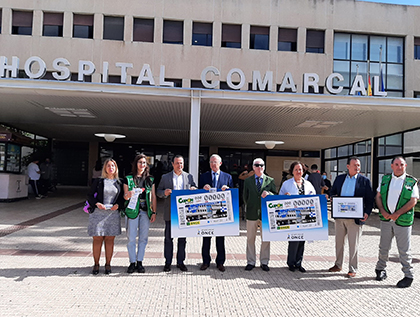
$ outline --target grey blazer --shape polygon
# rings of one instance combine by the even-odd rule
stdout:
[[[161,198],[165,199],[164,208],[164,220],[166,221],[170,221],[171,206],[171,202],[170,195],[169,196],[165,196],[165,189],[173,189],[173,172],[169,172],[169,173],[163,175],[157,189],[157,196]],[[187,185],[194,186],[192,187],[197,187],[195,183],[192,175],[183,171],[182,173],[183,177],[184,190],[185,189],[187,189]]]

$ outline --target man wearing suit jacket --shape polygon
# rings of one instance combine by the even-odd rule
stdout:
[[[364,219],[335,219],[335,228],[336,258],[335,265],[328,270],[331,272],[338,272],[342,270],[344,254],[344,248],[346,235],[348,236],[349,252],[349,270],[347,276],[348,278],[355,277],[358,267],[358,248],[359,242],[362,232],[362,226],[367,219],[371,212],[373,207],[374,196],[370,181],[367,177],[359,174],[360,170],[360,160],[353,156],[348,159],[347,165],[348,173],[340,175],[335,179],[331,192],[331,196],[363,197]]]
[[[276,195],[276,188],[274,179],[264,174],[264,161],[260,158],[256,158],[253,162],[253,168],[255,175],[248,178],[244,181],[244,188],[243,197],[246,208],[247,230],[247,247],[246,251],[247,259],[247,265],[244,270],[250,271],[255,267],[256,261],[255,241],[258,228],[259,226],[261,229],[261,198],[264,198],[268,195]],[[270,255],[270,242],[265,242],[261,241],[260,260],[262,270],[269,271],[268,263]]]
[[[176,155],[173,160],[173,171],[163,175],[159,184],[157,191],[158,197],[165,199],[164,210],[165,229],[164,250],[165,262],[164,271],[168,273],[171,269],[171,265],[173,256],[173,240],[171,237],[171,201],[170,197],[172,190],[193,189],[197,189],[193,177],[194,176],[183,171],[184,163],[183,157],[180,155]],[[177,259],[177,267],[182,271],[186,271],[188,270],[184,263],[185,257],[186,238],[178,238]]]
[[[233,181],[231,175],[221,171],[220,168],[222,161],[220,156],[214,153],[210,158],[210,164],[211,170],[201,175],[199,183],[199,188],[202,188],[206,190],[210,190],[210,188],[215,188],[225,190],[233,187]],[[226,258],[224,240],[224,236],[216,237],[216,248],[217,252],[216,263],[217,267],[221,272],[225,271],[224,263]],[[206,270],[210,265],[211,260],[210,251],[211,241],[211,237],[203,237],[202,253],[203,263],[200,268],[200,270]]]

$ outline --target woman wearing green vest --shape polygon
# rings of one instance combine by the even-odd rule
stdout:
[[[140,274],[145,272],[142,262],[144,258],[145,250],[148,240],[149,224],[155,221],[156,217],[156,200],[154,179],[149,173],[149,167],[146,160],[146,155],[140,154],[135,157],[132,166],[132,173],[124,179],[124,198],[126,201],[125,216],[126,214],[126,232],[128,240],[127,247],[129,255],[130,264],[126,273],[133,273],[136,269]],[[136,239],[138,237],[137,253],[136,250]]]

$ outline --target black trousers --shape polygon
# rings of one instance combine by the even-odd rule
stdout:
[[[216,237],[216,248],[217,252],[216,263],[217,265],[224,264],[224,263],[226,259],[225,244],[224,243],[225,237],[219,236],[221,237]],[[203,263],[209,265],[211,261],[210,249],[211,245],[211,237],[203,237],[202,252]]]
[[[304,250],[305,241],[289,241],[288,247],[288,251],[287,264],[290,267],[300,267],[302,264],[302,262]]]
[[[172,262],[173,256],[173,238],[171,238],[171,222],[169,221],[165,221],[165,231],[164,246],[164,250],[165,264],[169,264],[169,266]],[[186,245],[186,238],[178,238],[177,255],[177,264],[182,264],[184,261],[186,257],[186,251],[185,253]]]
[[[31,185],[33,192],[34,193],[36,197],[40,195],[39,190],[39,182],[38,180],[34,180],[30,179],[29,182],[30,186]]]

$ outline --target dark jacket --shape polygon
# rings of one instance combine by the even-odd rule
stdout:
[[[99,179],[95,179],[87,196],[88,201],[90,206],[96,208],[96,203],[103,203],[104,199],[104,179],[102,178],[97,178]],[[121,180],[117,180],[119,181],[115,182],[115,186],[118,190],[116,198],[113,204],[118,204],[119,208],[118,209],[120,210],[124,208],[123,190],[123,186]],[[97,194],[95,198],[95,193],[97,193]]]
[[[276,187],[274,179],[266,175],[264,175],[263,183],[260,192],[258,192],[256,184],[255,176],[252,176],[246,179],[244,182],[243,200],[246,205],[246,220],[261,220],[261,195],[263,191],[267,191],[272,195],[276,195]]]
[[[374,199],[374,193],[372,189],[370,180],[366,177],[362,175],[358,174],[356,179],[355,192],[354,197],[362,197],[364,206],[364,213],[370,215],[372,211]],[[348,174],[340,174],[335,180],[332,187],[331,192],[331,196],[336,196],[341,197],[341,190],[345,180]],[[365,223],[356,218],[355,223],[360,225]]]
[[[232,177],[230,174],[220,171],[219,179],[218,180],[217,185],[217,189],[221,189],[223,185],[227,185],[230,189],[234,187]],[[199,188],[202,189],[208,183],[211,187],[212,181],[212,171],[208,171],[200,176],[199,184]]]

